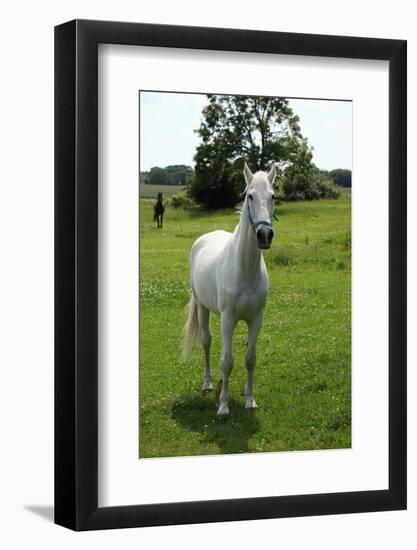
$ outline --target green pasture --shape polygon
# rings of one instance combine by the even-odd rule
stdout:
[[[189,274],[188,259],[191,245],[198,236],[216,229],[233,230],[240,218],[232,211],[205,212],[167,207],[162,230],[156,228],[153,219],[153,201],[142,199],[140,213],[140,457],[148,457],[347,448],[351,447],[351,256],[350,193],[337,200],[285,203],[278,206],[273,247],[264,253],[270,280],[270,288],[263,327],[258,342],[258,360],[255,373],[255,396],[259,409],[254,412],[244,410],[246,324],[238,324],[234,337],[235,364],[229,388],[231,414],[226,418],[216,417],[218,390],[206,395],[201,392],[203,377],[203,352],[199,349],[185,364],[180,361],[182,330],[185,320],[184,310],[189,298]],[[218,315],[212,315],[212,368],[215,386],[219,378],[220,337]]]
[[[140,197],[143,198],[156,199],[159,192],[162,192],[164,199],[170,197],[175,194],[179,193],[185,189],[185,186],[181,185],[162,185],[146,184],[140,183]]]

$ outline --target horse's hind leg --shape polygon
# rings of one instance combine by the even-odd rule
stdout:
[[[249,410],[258,408],[253,395],[253,381],[256,362],[256,345],[260,329],[262,325],[263,317],[263,312],[259,312],[257,316],[252,319],[248,324],[248,345],[245,360],[247,372],[247,381],[245,389],[246,401],[245,408]]]
[[[209,325],[210,318],[210,314],[209,310],[200,304],[198,304],[197,309],[198,320],[205,357],[205,367],[204,380],[202,389],[205,393],[213,390],[212,382],[212,376],[210,366],[210,357],[211,335]]]

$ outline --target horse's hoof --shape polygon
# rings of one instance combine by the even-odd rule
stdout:
[[[205,382],[203,385],[202,389],[203,393],[208,393],[213,391],[213,386],[211,382],[207,383]]]
[[[223,404],[221,404],[217,412],[217,416],[222,417],[226,416],[229,414],[229,410],[227,405]]]
[[[248,410],[254,410],[258,408],[258,407],[255,400],[253,399],[248,399],[246,402],[245,409]]]

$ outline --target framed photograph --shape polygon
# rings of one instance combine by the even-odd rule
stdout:
[[[84,530],[406,509],[406,41],[396,40],[77,20],[55,27],[55,523],[76,530]]]

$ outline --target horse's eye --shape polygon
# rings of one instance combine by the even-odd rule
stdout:
[[[250,192],[250,194],[248,194],[248,198],[251,200],[253,200],[253,196]]]

